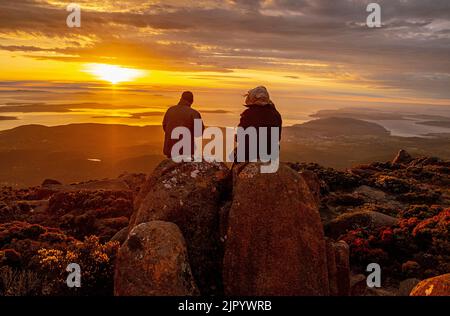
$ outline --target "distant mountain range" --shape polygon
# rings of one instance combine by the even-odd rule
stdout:
[[[112,177],[126,171],[135,172],[149,172],[163,157],[161,153],[163,134],[161,127],[152,126],[142,127],[137,127],[122,125],[83,124],[73,124],[64,126],[48,127],[37,125],[27,125],[0,132],[0,183],[8,184],[29,185],[40,183],[43,177],[56,178],[66,182],[79,181],[91,178],[97,178]]]
[[[389,136],[390,132],[383,127],[377,124],[357,119],[344,117],[326,117],[326,118],[310,121],[299,125],[295,125],[287,131],[296,131],[318,136],[330,136],[328,137],[343,136],[368,135],[377,136]]]
[[[441,127],[450,128],[450,120],[448,121],[428,121],[416,123],[419,124],[423,125],[434,126]]]
[[[164,158],[162,154],[163,131],[161,126],[151,126],[139,127],[123,125],[83,124],[73,124],[61,126],[49,127],[38,125],[27,125],[0,132],[0,185],[28,186],[40,184],[44,178],[53,178],[68,183],[86,180],[116,177],[125,172],[141,172],[148,173]],[[408,138],[391,136],[387,130],[378,124],[357,119],[341,117],[327,117],[298,125],[283,128],[281,157],[283,161],[316,162],[328,167],[345,168],[375,160],[382,161],[387,160],[402,148],[416,155],[428,155],[432,153],[445,159],[450,158],[450,137],[444,135],[433,138]]]

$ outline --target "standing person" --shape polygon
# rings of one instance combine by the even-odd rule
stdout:
[[[194,133],[194,120],[198,119],[202,120],[200,113],[192,108],[191,107],[194,101],[194,97],[193,93],[189,91],[184,91],[178,104],[169,108],[165,114],[163,121],[163,128],[165,133],[164,148],[163,152],[168,158],[172,158],[172,147],[179,141],[176,139],[172,139],[172,131],[178,127],[185,127],[190,130],[191,140],[191,153],[184,153],[184,155],[193,156],[195,148],[194,143],[195,134]],[[203,129],[203,122],[202,127]]]
[[[260,86],[251,90],[250,90],[246,96],[245,105],[247,108],[241,115],[239,127],[246,129],[253,126],[256,130],[256,140],[252,139],[250,135],[246,135],[244,144],[238,143],[235,153],[235,161],[240,150],[245,150],[245,161],[251,161],[255,159],[260,160],[260,149],[261,143],[260,127],[267,127],[267,154],[271,156],[272,150],[272,146],[271,127],[279,128],[279,138],[277,143],[278,147],[281,139],[282,119],[274,104],[271,100],[267,90],[264,86]],[[255,144],[251,144],[252,141],[256,141],[257,156],[255,157],[251,157],[250,148]]]

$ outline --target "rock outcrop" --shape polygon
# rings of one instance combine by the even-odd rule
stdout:
[[[46,179],[42,182],[41,186],[47,186],[58,185],[62,185],[62,183],[57,180],[51,179]]]
[[[351,230],[359,228],[377,228],[386,226],[390,227],[398,223],[398,219],[381,213],[370,211],[361,211],[357,212],[349,213],[344,214],[333,220],[328,223],[325,228],[327,235],[331,237],[336,239]]]
[[[229,170],[224,164],[214,163],[176,163],[170,160],[166,160],[161,163],[147,181],[138,195],[135,205],[136,209],[131,219],[130,228],[142,223],[157,220],[175,223],[180,228],[186,241],[190,260],[194,276],[203,295],[217,294],[221,292],[221,275],[222,253],[219,232],[219,214],[222,198],[229,179]]]
[[[397,293],[397,296],[409,296],[411,292],[420,282],[420,280],[415,278],[410,278],[400,282],[399,287],[399,289]]]
[[[320,204],[321,196],[321,191],[322,185],[323,185],[318,177],[314,172],[308,171],[301,171],[300,174],[304,180],[305,180],[311,192],[312,193],[316,203],[318,205]]]
[[[329,294],[332,296],[350,296],[350,270],[349,251],[349,247],[347,243],[343,241],[334,242],[327,238],[326,244],[327,260],[328,275],[329,283]]]
[[[121,245],[125,242],[128,236],[128,227],[124,227],[126,228],[123,228],[114,235],[114,236],[109,240],[113,242],[117,242]]]
[[[287,165],[281,164],[277,174],[260,174],[260,164],[238,164],[233,171],[233,200],[228,219],[228,226],[223,271],[225,294],[232,295],[280,296],[285,295],[293,296],[300,295],[329,295],[329,288],[326,252],[324,234],[316,200],[304,178]]]
[[[93,272],[86,275],[84,285],[77,294],[83,295],[110,295],[114,293],[114,275],[116,270],[116,294],[121,295],[238,295],[330,295],[337,296],[398,295],[449,295],[448,285],[450,261],[449,249],[450,195],[450,161],[420,156],[408,162],[377,162],[340,171],[314,164],[301,163],[281,165],[277,174],[260,174],[260,164],[236,164],[232,173],[222,164],[201,163],[176,164],[169,160],[163,162],[147,180],[143,174],[125,174],[116,179],[91,180],[74,184],[58,184],[54,181],[45,181],[42,186],[27,188],[0,187],[0,274],[13,272],[26,278],[30,273],[40,279],[58,282],[37,282],[23,294],[14,286],[7,288],[0,275],[0,293],[19,295],[72,295],[73,291],[65,286],[66,275],[58,268],[75,254],[84,270]],[[369,262],[379,262],[383,269],[383,289],[371,289],[367,287],[366,267]],[[328,237],[324,239],[318,208]],[[418,284],[419,280],[441,275]],[[116,260],[120,246],[120,259]]]
[[[404,150],[400,150],[399,152],[392,162],[394,164],[405,164],[410,163],[413,159],[411,155],[407,152]]]
[[[363,274],[355,274],[351,273],[350,276],[350,296],[364,296],[367,290],[367,277]]]
[[[450,296],[450,274],[446,274],[440,276],[424,280],[421,282],[411,291],[410,296]]]
[[[161,221],[153,221],[148,223],[144,223],[137,226],[131,231],[127,239],[120,249],[117,258],[114,282],[114,294],[117,296],[189,296],[198,295],[199,293],[192,275],[187,253],[186,244],[181,232],[175,224]]]

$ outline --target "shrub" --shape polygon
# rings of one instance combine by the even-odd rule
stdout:
[[[46,275],[48,294],[53,295],[113,295],[114,265],[115,257],[119,247],[119,243],[115,242],[109,242],[105,244],[101,244],[98,237],[94,236],[84,238],[86,239],[82,242],[76,242],[67,249],[63,250],[55,249],[40,249],[38,252],[38,258],[40,265],[40,270]],[[80,265],[81,269],[81,288],[68,288],[66,284],[66,279],[68,275],[65,268],[72,263],[76,263]]]
[[[18,270],[7,266],[3,266],[5,267],[0,268],[0,296],[24,296],[39,295],[42,291],[42,285],[37,273],[29,270]]]
[[[409,277],[413,274],[418,277],[425,278],[447,273],[450,269],[450,209],[445,209],[434,216],[423,220],[416,217],[401,218],[396,226],[373,229],[359,229],[350,231],[342,238],[350,245],[350,254],[352,265],[356,266],[358,270],[363,270],[370,262],[383,263],[386,267],[386,273],[396,277],[403,278]],[[432,214],[440,208],[433,208],[413,207],[409,216],[414,215]]]
[[[442,207],[438,206],[416,205],[411,205],[410,207],[403,211],[399,212],[399,216],[402,218],[416,218],[421,220],[429,218],[434,216],[440,213],[443,209]]]
[[[377,179],[375,183],[376,186],[381,189],[389,193],[397,194],[401,194],[411,192],[414,188],[412,185],[408,183],[408,181],[391,176],[385,175],[380,175]]]
[[[302,171],[312,171],[318,176],[320,180],[326,183],[327,188],[322,188],[323,194],[328,190],[332,192],[339,190],[350,190],[355,188],[361,184],[361,178],[358,176],[349,172],[342,171],[338,171],[334,169],[330,168],[326,168],[314,163],[290,163],[289,166],[293,169],[299,172]]]

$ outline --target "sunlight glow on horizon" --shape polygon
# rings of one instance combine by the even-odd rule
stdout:
[[[102,64],[88,64],[85,71],[93,75],[98,79],[102,80],[107,81],[114,85],[119,83],[124,82],[132,81],[139,77],[143,76],[145,72],[141,70],[129,68],[126,68],[114,65]]]

